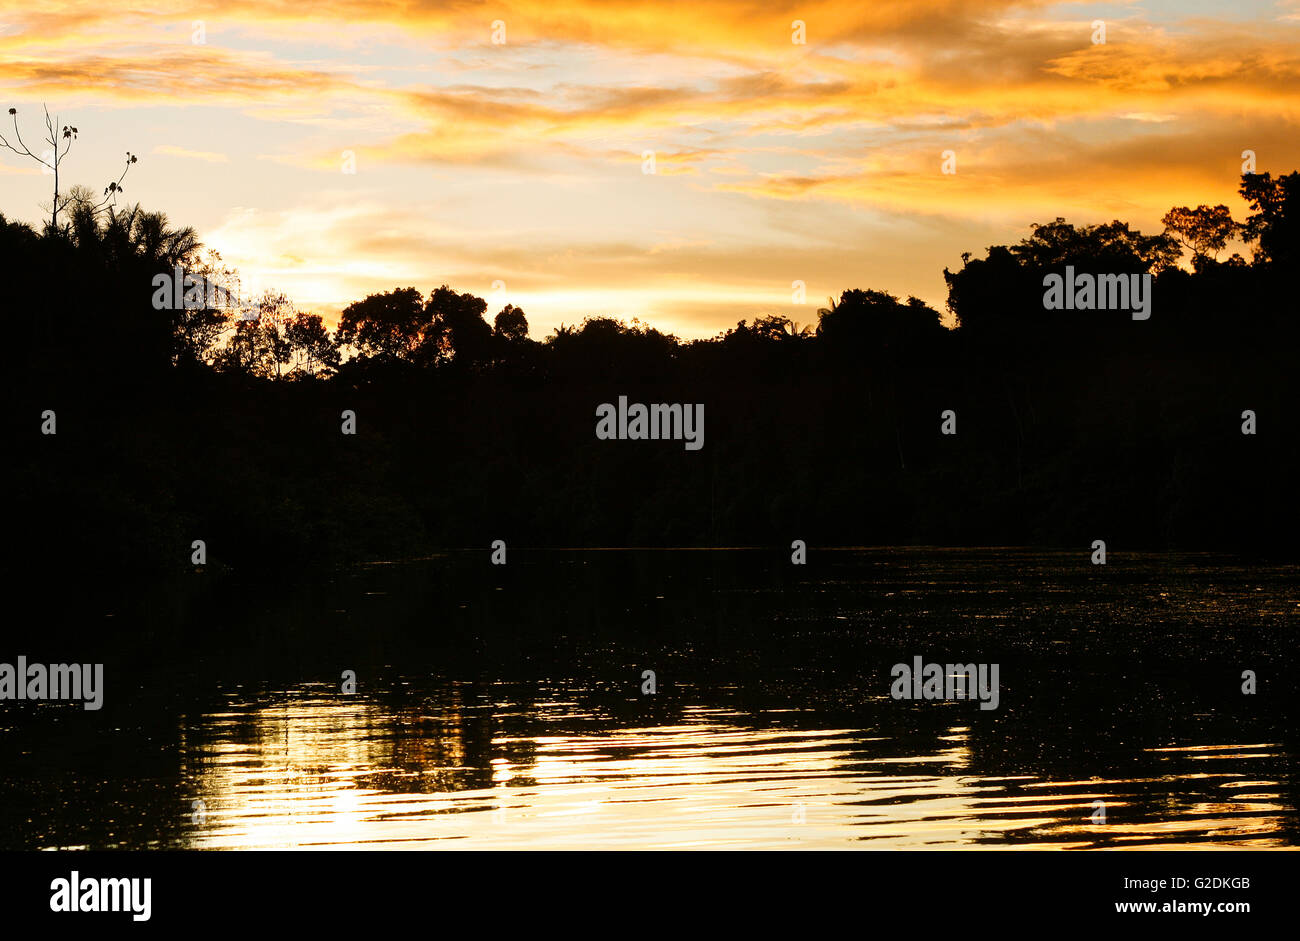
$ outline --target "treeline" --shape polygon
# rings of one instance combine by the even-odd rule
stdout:
[[[227,286],[238,276],[159,213],[75,206],[42,233],[0,217],[0,264],[9,342],[10,440],[15,442],[9,516],[30,566],[188,567],[192,540],[204,539],[212,564],[246,567],[387,558],[502,540],[521,546],[871,544],[897,543],[1087,545],[1101,537],[1114,550],[1169,547],[1291,553],[1297,520],[1294,367],[1300,175],[1247,174],[1239,190],[1250,212],[1238,223],[1225,206],[1171,209],[1160,235],[1143,235],[1122,222],[1078,227],[1059,219],[945,273],[954,330],[927,304],[872,290],[846,290],[804,327],[779,314],[758,315],[709,340],[684,342],[644,324],[594,316],[538,341],[529,337],[525,312],[509,305],[489,319],[485,300],[441,285],[425,296],[412,286],[370,296],[347,307],[335,331],[282,295],[266,294],[237,310],[195,303],[158,310],[159,286],[178,269]],[[621,395],[632,401],[705,404],[705,448],[687,452],[678,441],[597,441],[595,409]],[[1128,310],[1045,310],[1044,277],[1070,265],[1078,272],[1151,276],[1150,320],[1135,320]],[[1217,259],[1237,237],[1252,255]],[[343,411],[355,413],[356,435],[342,434]]]

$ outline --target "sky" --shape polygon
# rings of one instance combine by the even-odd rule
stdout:
[[[122,199],[190,226],[240,274],[245,296],[273,288],[332,321],[344,306],[371,293],[412,285],[425,294],[442,284],[487,298],[489,319],[508,302],[524,308],[535,339],[589,316],[636,318],[684,338],[713,336],[742,319],[775,312],[811,324],[828,297],[854,287],[915,296],[944,311],[943,271],[1060,215],[1079,225],[1121,219],[1151,233],[1171,206],[1226,203],[1240,220],[1246,211],[1236,191],[1248,149],[1261,173],[1300,170],[1300,0],[1150,0],[1128,3],[1060,3],[1031,0],[627,0],[217,0],[120,6],[108,0],[0,0],[0,119],[14,106],[24,139],[37,151],[45,105],[79,133],[60,175],[101,191],[135,152]],[[36,225],[52,181],[30,160],[0,149],[0,213]]]

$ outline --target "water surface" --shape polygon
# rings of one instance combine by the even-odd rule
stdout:
[[[1105,568],[1088,565],[1087,553],[905,549],[815,551],[807,567],[791,567],[785,554],[754,551],[514,551],[502,569],[480,551],[283,580],[257,573],[68,593],[51,601],[51,622],[16,631],[4,658],[106,661],[106,708],[95,714],[70,705],[6,703],[0,713],[0,837],[7,848],[83,847],[544,849],[737,848],[1296,847],[1297,836],[1293,674],[1299,598],[1296,567],[1201,555],[1113,555]],[[1000,708],[982,712],[974,702],[898,702],[889,697],[890,667],[920,654],[928,661],[1000,663]],[[1259,693],[1242,695],[1242,670],[1256,671]],[[343,670],[357,673],[357,693],[341,693]],[[644,670],[655,671],[656,693],[642,693]]]

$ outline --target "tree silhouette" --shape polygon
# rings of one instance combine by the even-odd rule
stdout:
[[[51,231],[58,232],[58,216],[73,198],[83,201],[84,197],[80,192],[74,197],[60,195],[60,173],[62,164],[78,134],[77,127],[65,125],[57,132],[58,118],[52,118],[45,107],[46,140],[51,149],[40,156],[33,153],[23,141],[17,120],[17,109],[12,107],[7,110],[13,121],[15,144],[11,144],[4,135],[0,135],[0,144],[20,156],[29,157],[47,169],[53,176],[53,195],[49,227]],[[127,151],[125,166],[120,176],[104,189],[104,201],[92,206],[92,211],[100,211],[113,205],[122,188],[121,184],[132,165],[138,161],[136,156]]]
[[[289,343],[291,374],[299,376],[318,376],[336,370],[340,363],[340,349],[319,315],[302,312],[297,312],[284,326],[285,339]]]
[[[1174,207],[1162,219],[1167,233],[1171,233],[1182,244],[1193,252],[1193,266],[1200,264],[1207,258],[1217,259],[1218,254],[1225,248],[1228,241],[1241,229],[1241,225],[1233,221],[1228,206],[1221,204],[1212,207],[1202,204],[1194,209],[1186,207]]]
[[[494,335],[510,342],[521,340],[527,336],[528,324],[523,310],[509,304],[496,315],[494,322]]]
[[[1300,257],[1300,172],[1295,172],[1273,179],[1268,172],[1261,174],[1244,174],[1239,191],[1255,213],[1247,218],[1243,226],[1243,238],[1248,242],[1256,242],[1255,261],[1262,264],[1293,265]]]
[[[384,361],[413,361],[425,338],[425,328],[428,323],[421,295],[413,286],[380,294],[373,294],[360,301],[352,303],[343,311],[338,328],[339,343],[353,346],[361,356]]]
[[[423,311],[428,325],[424,342],[426,362],[453,362],[464,368],[483,361],[490,357],[492,329],[485,320],[486,301],[468,293],[460,294],[443,284],[431,293]]]
[[[538,545],[767,545],[775,532],[796,531],[811,543],[1077,544],[1081,533],[1105,530],[1125,545],[1287,549],[1300,522],[1291,492],[1300,443],[1291,426],[1289,360],[1299,329],[1293,316],[1297,175],[1242,177],[1254,262],[1213,260],[1230,217],[1219,206],[1171,209],[1167,232],[1150,237],[1119,221],[1082,226],[1057,219],[944,273],[953,329],[927,303],[880,290],[847,288],[819,311],[815,330],[777,311],[745,319],[712,338],[684,341],[639,321],[591,315],[533,343],[523,310],[508,304],[488,324],[484,299],[442,285],[427,296],[403,286],[348,304],[336,328],[272,290],[237,312],[212,298],[180,309],[158,309],[152,280],[179,267],[212,283],[238,284],[238,274],[200,246],[194,232],[137,206],[99,208],[98,195],[76,186],[60,192],[59,230],[0,220],[0,273],[12,354],[6,373],[21,416],[54,407],[73,434],[17,436],[16,527],[35,558],[59,559],[71,537],[131,546],[123,555],[171,562],[186,533],[202,530],[236,560],[347,560],[473,544],[487,524]],[[708,429],[703,454],[653,440],[612,443],[593,436],[593,408],[622,394],[643,403],[705,403]],[[1096,273],[1151,274],[1157,303],[1151,322],[1136,325],[1125,312],[1045,310],[1042,275],[1068,265]],[[339,447],[337,416],[343,407],[363,415],[365,448]],[[1267,433],[1243,441],[1238,416],[1256,410]],[[1177,236],[1205,259],[1186,271]],[[940,434],[939,418],[958,413],[960,435]],[[76,303],[51,303],[50,284]]]
[[[875,360],[929,343],[943,332],[939,314],[914,297],[903,303],[887,292],[855,289],[843,292],[838,302],[833,302],[829,308],[820,310],[816,336],[841,355],[859,356]]]

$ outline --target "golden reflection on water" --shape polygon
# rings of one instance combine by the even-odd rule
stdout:
[[[670,726],[615,728],[558,699],[526,707],[507,701],[486,704],[497,714],[528,712],[546,734],[508,734],[499,723],[486,739],[467,741],[465,713],[473,708],[457,697],[424,712],[398,711],[366,700],[301,693],[279,704],[239,706],[203,717],[186,731],[186,774],[207,814],[186,823],[187,845],[197,848],[361,847],[502,849],[847,848],[1259,847],[1287,845],[1284,820],[1294,810],[1280,802],[1281,784],[1259,773],[1261,759],[1277,758],[1279,745],[1219,744],[1145,749],[1172,762],[1169,775],[1120,779],[1040,780],[1029,775],[983,776],[971,773],[967,726],[950,726],[927,754],[900,754],[900,743],[867,730],[760,727],[731,709],[689,708]],[[1140,799],[1155,792],[1163,803],[1159,817],[1134,813]],[[1090,819],[1098,799],[1106,803],[1106,824]]]

